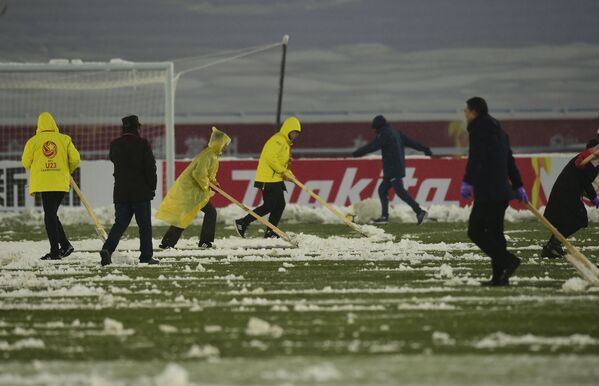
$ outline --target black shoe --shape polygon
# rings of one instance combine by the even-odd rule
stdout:
[[[235,221],[235,229],[238,234],[241,238],[245,238],[245,235],[248,225],[244,224],[244,223],[243,219],[238,219],[236,220]]]
[[[56,254],[48,253],[42,257],[41,258],[40,260],[60,260],[61,258],[60,254]]]
[[[491,279],[491,280],[480,282],[481,286],[499,287],[500,286],[509,286],[509,279],[508,281],[504,281],[496,279]]]
[[[509,279],[515,272],[521,263],[520,259],[514,256],[513,258],[504,269],[499,279],[499,282],[505,282],[507,286],[509,283]]]
[[[112,254],[109,250],[105,249],[103,249],[100,251],[101,261],[101,265],[104,266],[112,264],[111,258],[111,254]]]
[[[143,259],[145,260],[140,259],[140,264],[156,265],[159,264],[159,260],[153,259],[154,258],[151,258],[147,259]]]
[[[373,220],[372,219],[372,224],[381,225],[385,225],[389,223],[389,219],[388,216],[382,216]]]
[[[563,257],[563,255],[559,253],[559,251],[554,248],[554,247],[550,245],[546,245],[542,247],[541,254],[540,252],[541,257],[551,259],[558,259]]]
[[[176,248],[172,245],[168,244],[164,242],[163,242],[159,244],[159,248],[164,250],[168,249],[172,249]]]
[[[280,238],[280,236],[275,233],[272,229],[268,228],[267,228],[264,234],[264,238]]]
[[[74,250],[74,247],[70,244],[69,244],[65,247],[61,248],[59,253],[61,257],[66,257],[70,255]]]
[[[422,223],[427,216],[428,215],[427,211],[423,210],[422,210],[416,215],[417,219],[417,225],[423,224]]]
[[[199,242],[198,245],[199,248],[202,249],[210,249],[214,248],[213,244],[210,242]]]

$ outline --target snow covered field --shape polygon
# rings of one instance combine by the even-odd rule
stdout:
[[[394,209],[399,222],[386,225],[375,238],[361,238],[316,209],[310,212],[291,207],[281,226],[299,240],[299,248],[290,248],[281,240],[262,240],[259,226],[250,227],[250,239],[237,238],[228,222],[218,224],[216,250],[195,250],[199,226],[195,223],[185,233],[178,250],[156,251],[160,266],[138,266],[136,228],[130,229],[111,267],[100,268],[98,250],[101,245],[83,214],[63,213],[67,231],[77,251],[63,261],[42,263],[39,259],[48,249],[41,217],[32,212],[14,216],[3,215],[0,224],[0,385],[302,385],[306,384],[349,385],[407,384],[412,385],[550,385],[595,384],[599,371],[595,365],[599,360],[599,288],[592,288],[582,281],[566,261],[549,261],[538,258],[539,246],[548,234],[525,213],[510,213],[506,227],[510,248],[524,260],[510,288],[486,289],[477,284],[489,274],[488,260],[466,238],[467,209],[431,208],[431,217],[439,220],[416,226],[402,207]],[[594,221],[589,228],[578,233],[572,242],[594,261],[599,261],[599,225]],[[155,247],[167,227],[158,224],[154,229]],[[230,207],[219,212],[222,219],[235,218],[235,210]],[[353,208],[354,213],[366,217],[372,213],[366,206]],[[107,208],[100,216],[107,221],[111,216]]]

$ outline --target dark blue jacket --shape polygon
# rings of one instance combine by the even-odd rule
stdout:
[[[375,139],[370,143],[354,151],[352,156],[358,157],[380,150],[382,154],[383,172],[383,177],[389,179],[405,177],[405,146],[421,151],[427,151],[429,148],[423,145],[400,132],[387,123],[377,131]]]
[[[474,200],[481,201],[506,201],[515,198],[515,190],[522,186],[521,176],[516,166],[507,134],[503,130],[498,121],[491,116],[487,114],[478,117],[468,124],[469,140],[469,154],[464,181],[472,185],[474,189]]]

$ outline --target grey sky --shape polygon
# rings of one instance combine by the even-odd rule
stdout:
[[[453,0],[394,1],[324,0],[291,1],[271,0],[194,1],[188,0],[2,0],[8,7],[0,20],[0,61],[45,61],[56,57],[101,61],[116,57],[137,61],[155,61],[172,59],[275,42],[284,34],[290,34],[289,81],[286,91],[286,109],[310,110],[353,109],[380,110],[390,108],[389,99],[397,100],[397,106],[415,108],[425,100],[437,108],[454,108],[463,96],[472,93],[498,93],[497,104],[507,107],[520,97],[532,107],[578,106],[593,107],[598,105],[594,90],[599,80],[594,47],[599,46],[599,1],[511,0],[495,1]],[[213,78],[206,84],[205,74],[195,74],[179,88],[178,113],[197,113],[197,100],[214,99],[202,108],[213,111],[220,107],[235,110],[271,110],[271,101],[231,101],[226,94],[208,86],[221,87],[234,71],[242,76],[242,67],[228,72],[222,83]],[[260,84],[240,82],[240,87],[252,87],[234,93],[243,98],[260,92]],[[274,52],[273,57],[248,63],[262,69],[265,61],[271,65],[263,74],[277,73]],[[432,88],[420,90],[416,82],[419,78],[426,82],[437,78],[446,89]],[[501,85],[485,82],[496,68],[501,74]],[[396,79],[398,88],[396,92],[384,88],[387,79]],[[415,94],[406,95],[406,91],[417,92],[420,102],[412,105]],[[531,69],[539,69],[541,77],[525,72]],[[262,92],[270,95],[277,80]],[[538,100],[521,95],[528,89]],[[531,58],[526,55],[527,47],[534,49]],[[469,66],[468,54],[476,66]],[[519,59],[507,60],[514,53]],[[514,75],[512,83],[504,77]],[[461,54],[459,64],[453,59]]]

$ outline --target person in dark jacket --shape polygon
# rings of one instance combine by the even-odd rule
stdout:
[[[123,130],[122,136],[112,141],[110,147],[110,159],[114,165],[114,182],[113,199],[115,207],[115,222],[110,231],[100,253],[102,266],[112,263],[111,256],[134,215],[139,228],[140,246],[140,263],[159,264],[158,260],[153,259],[151,215],[151,201],[154,197],[157,183],[156,164],[150,145],[146,139],[140,137],[139,130],[141,126],[137,116],[133,115],[122,118]]]
[[[544,215],[564,237],[568,238],[579,230],[588,226],[588,220],[587,211],[581,199],[583,193],[597,207],[599,207],[599,198],[595,189],[593,183],[599,173],[599,161],[592,161],[582,166],[581,161],[588,156],[589,151],[581,153],[570,160],[559,175],[552,188],[545,210]],[[565,253],[560,242],[552,235],[548,242],[542,247],[541,256],[548,258],[558,258],[563,257]],[[599,145],[598,139],[592,139],[587,145],[587,150]]]
[[[378,188],[379,199],[381,201],[382,213],[381,217],[374,220],[373,223],[378,224],[387,224],[389,219],[388,209],[389,207],[389,198],[388,193],[390,188],[393,187],[397,196],[409,205],[416,214],[418,224],[421,224],[427,214],[411,196],[404,187],[403,182],[405,175],[405,147],[407,147],[424,152],[425,155],[431,156],[432,152],[429,148],[412,139],[391,126],[382,115],[378,115],[373,119],[371,127],[376,131],[376,137],[372,142],[354,151],[352,156],[359,157],[380,150],[382,154],[383,172],[383,179]]]
[[[508,137],[496,119],[489,115],[486,101],[478,96],[467,100],[464,112],[468,122],[469,142],[469,155],[460,193],[463,198],[468,199],[474,195],[474,201],[468,224],[468,236],[481,250],[491,258],[492,274],[491,280],[480,284],[491,286],[508,286],[510,277],[520,265],[520,259],[508,252],[503,227],[505,212],[510,200],[516,197],[521,201],[527,203],[528,199],[513,157]]]

